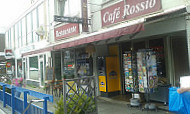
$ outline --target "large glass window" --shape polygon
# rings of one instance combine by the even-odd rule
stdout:
[[[22,48],[22,30],[21,25],[22,27],[21,22],[21,20],[18,24],[18,37],[19,35],[18,40],[19,38],[18,42],[20,43],[18,43],[20,48],[21,46]]]
[[[22,20],[22,39],[23,45],[26,45],[26,22],[25,18],[26,20],[25,16]]]
[[[18,59],[17,62],[17,75],[18,77],[22,77],[22,59]]]
[[[39,26],[44,26],[44,8],[42,3],[38,8],[39,16],[38,14],[39,18]]]
[[[39,80],[38,73],[38,56],[34,56],[36,57],[29,57],[29,75],[30,79],[37,80]]]
[[[10,47],[11,45],[11,40],[10,42],[11,36],[11,29],[9,30],[8,43],[8,48],[12,48]]]
[[[15,42],[16,44],[15,39],[15,27],[14,25],[11,29],[11,33],[9,37],[10,42],[9,40],[10,44],[10,48],[12,48],[16,47],[16,46]]]
[[[19,40],[18,37],[18,24],[16,24],[15,27],[15,48],[18,48],[18,44]]]
[[[64,15],[67,16],[79,16],[80,12],[81,8],[80,10],[81,6],[80,3],[81,5],[81,1],[79,0],[68,0],[66,1],[65,2],[65,8]]]
[[[79,77],[82,76],[92,76],[93,74],[93,59],[91,55],[90,58],[87,52],[86,54],[85,48],[80,48],[76,50],[76,68],[77,66],[76,70],[77,74]]]
[[[38,23],[37,19],[38,21],[37,16],[37,10],[35,9],[32,13],[32,17],[33,23],[32,25],[33,27],[32,26],[33,30],[34,31],[36,31],[38,27]],[[34,32],[33,33],[33,40],[34,42],[38,41],[38,35]]]
[[[158,39],[150,40],[149,43],[149,48],[154,49],[154,52],[155,50],[157,57],[156,55],[157,63],[157,75],[160,77],[166,77],[165,64],[164,48],[164,42],[162,38]]]
[[[27,17],[27,42],[28,44],[32,43],[32,25],[31,14],[28,14]]]
[[[9,31],[7,31],[5,35],[6,39],[5,47],[7,48],[8,47],[8,43]]]
[[[75,51],[73,50],[68,50],[64,52],[64,62],[63,69],[64,67],[63,72],[64,72],[63,75],[64,73],[64,78],[73,78],[75,74]]]

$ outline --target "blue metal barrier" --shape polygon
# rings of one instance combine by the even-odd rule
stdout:
[[[25,114],[53,114],[52,112],[48,112],[47,109],[47,101],[52,102],[53,102],[53,97],[54,96],[45,94],[30,90],[19,87],[18,87],[11,85],[0,82],[0,86],[4,87],[3,88],[3,90],[0,90],[0,101],[2,101],[4,107],[8,106],[12,108],[12,114],[14,114],[16,112],[22,114],[23,112],[29,104],[27,101],[27,95],[29,95],[35,97],[39,99],[43,99],[44,100],[43,103],[43,108],[40,107],[33,104],[31,104],[27,111],[26,110]],[[24,99],[21,99],[15,96],[15,91],[23,93],[24,97]],[[11,90],[11,94],[10,94],[6,92],[5,93],[6,88],[12,89]]]

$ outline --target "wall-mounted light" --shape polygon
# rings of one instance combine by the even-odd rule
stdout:
[[[43,39],[45,35],[45,30],[44,32],[43,26],[41,26],[37,29],[36,34],[41,37],[39,38],[42,40]]]

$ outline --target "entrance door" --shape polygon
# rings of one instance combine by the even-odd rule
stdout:
[[[26,79],[26,64],[27,63],[23,62],[23,71],[24,79]]]
[[[44,66],[43,61],[40,61],[40,77],[41,81],[40,79],[41,86],[44,86]]]

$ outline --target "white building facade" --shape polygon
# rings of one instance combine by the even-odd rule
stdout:
[[[93,76],[97,76],[97,80],[100,80],[98,76],[99,76],[97,57],[108,57],[115,55],[118,61],[117,77],[109,78],[109,74],[105,74],[108,82],[107,88],[118,87],[114,90],[110,90],[110,93],[125,94],[126,90],[125,85],[125,76],[123,73],[123,54],[127,51],[134,51],[138,52],[139,49],[154,49],[161,50],[162,54],[162,66],[161,64],[162,71],[159,71],[161,76],[160,79],[164,79],[166,84],[170,84],[176,86],[180,76],[189,75],[190,62],[189,21],[189,0],[182,0],[178,1],[168,0],[143,0],[140,2],[132,0],[80,0],[68,0],[64,2],[64,0],[39,0],[32,5],[15,23],[8,28],[6,32],[6,48],[14,50],[15,60],[14,58],[15,72],[16,77],[22,76],[26,79],[28,84],[33,84],[39,86],[44,86],[44,83],[47,78],[46,73],[47,68],[54,67],[54,77],[52,74],[52,77],[58,80],[63,78],[66,74],[67,77],[74,77],[86,75]],[[68,23],[55,21],[55,16],[76,17],[84,19],[83,23]],[[93,48],[90,53],[87,53],[87,49],[90,44]],[[79,62],[79,60],[84,60],[84,58],[89,61],[83,61]],[[101,90],[99,90],[104,93],[98,93],[100,94],[108,93]],[[110,82],[109,79],[117,79]],[[89,63],[90,59],[93,64]]]

